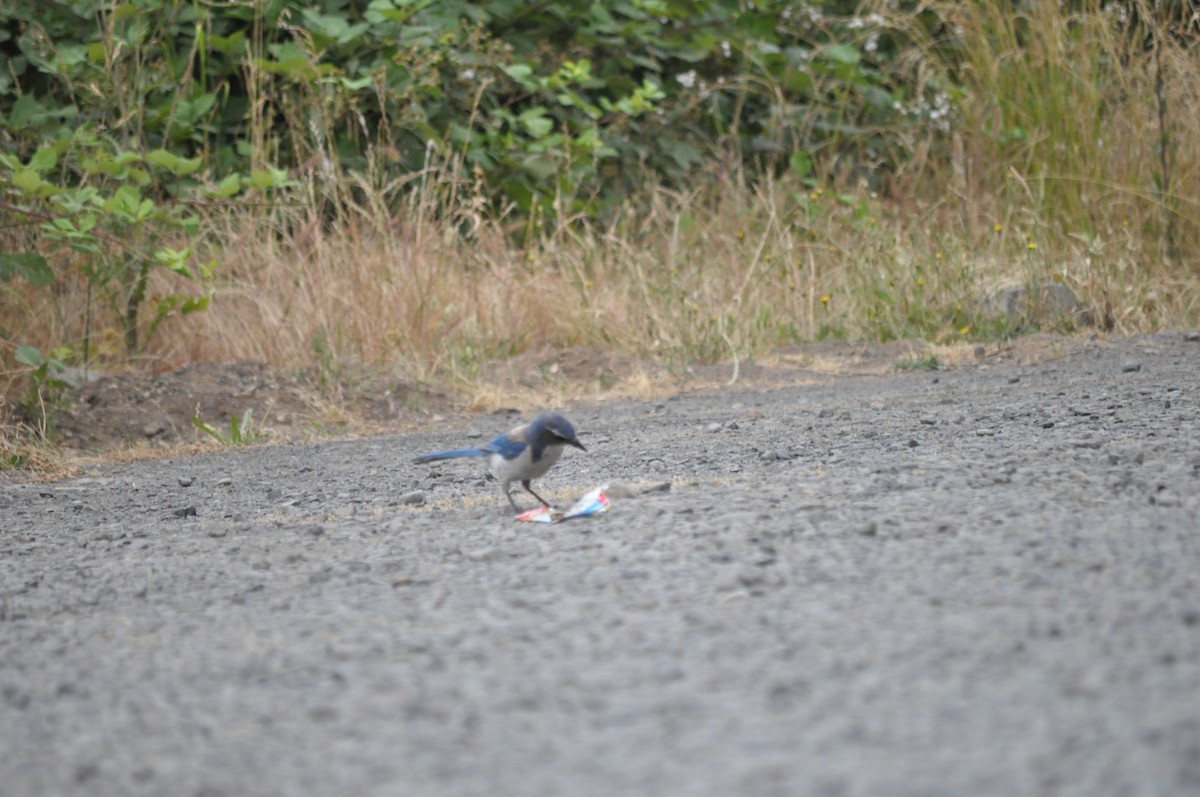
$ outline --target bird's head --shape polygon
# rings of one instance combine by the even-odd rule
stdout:
[[[577,438],[573,425],[564,417],[556,413],[542,413],[534,419],[531,425],[535,436],[540,437],[547,444],[570,445],[586,452],[585,447]]]

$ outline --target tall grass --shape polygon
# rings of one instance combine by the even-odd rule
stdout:
[[[998,223],[1019,228],[1025,235],[1051,247],[1053,257],[1062,260],[1094,258],[1100,249],[1112,260],[1119,250],[1128,267],[1155,270],[1168,261],[1195,263],[1200,250],[1200,100],[1200,58],[1195,23],[1185,29],[1160,15],[1157,7],[1173,5],[1139,1],[1129,4],[1031,2],[1019,4],[1019,14],[1009,4],[941,2],[934,5],[947,24],[947,41],[925,43],[925,52],[934,53],[951,44],[965,58],[954,77],[968,89],[959,120],[954,126],[946,176],[953,195],[976,212],[963,215],[979,231]],[[1136,7],[1143,27],[1136,27],[1128,6]]]
[[[220,207],[207,210],[202,248],[220,264],[211,308],[161,329],[149,353],[164,363],[251,358],[293,368],[326,361],[369,368],[402,367],[418,378],[472,385],[483,363],[537,346],[594,346],[679,364],[755,356],[783,344],[833,337],[881,340],[916,336],[941,342],[994,338],[1018,331],[990,312],[984,296],[999,287],[1059,281],[1074,291],[1103,329],[1124,332],[1198,326],[1200,309],[1200,47],[1163,35],[1149,45],[1093,2],[1074,12],[1061,3],[1022,4],[933,2],[947,26],[934,37],[880,2],[877,9],[895,35],[910,37],[913,73],[966,91],[945,129],[916,148],[920,154],[879,196],[854,183],[800,181],[794,175],[747,177],[716,158],[682,190],[649,185],[604,222],[570,217],[524,220],[493,207],[455,160],[431,157],[424,171],[390,183],[373,174],[340,173],[326,157],[271,207]],[[84,286],[65,282],[54,295],[8,286],[0,303],[28,316],[30,338],[67,341],[78,337]],[[950,47],[966,55],[960,63],[942,57]],[[168,290],[169,275],[156,275],[158,291]],[[312,133],[298,120],[294,136]]]

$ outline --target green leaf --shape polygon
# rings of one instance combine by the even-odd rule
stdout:
[[[227,55],[235,54],[239,55],[246,49],[244,44],[246,35],[245,30],[239,30],[228,36],[210,35],[207,40],[214,51]]]
[[[527,157],[522,160],[522,167],[540,181],[547,180],[553,177],[557,171],[557,165],[554,159],[545,155],[535,154]]]
[[[34,170],[29,168],[25,168],[16,172],[12,178],[12,185],[26,193],[32,194],[37,192],[44,182],[40,175]]]
[[[128,185],[121,185],[109,199],[103,202],[102,206],[105,211],[121,217],[128,221],[137,220],[142,202],[141,192],[134,186]]]
[[[546,112],[544,108],[536,107],[525,111],[518,117],[518,121],[528,134],[535,139],[543,138],[550,133],[554,125],[553,120],[545,117]]]
[[[210,196],[219,199],[227,199],[233,197],[241,191],[242,187],[242,175],[236,172],[228,175],[219,182],[215,190],[209,192]]]
[[[204,310],[209,306],[212,296],[210,293],[199,297],[187,297],[179,307],[181,315],[185,315]]]
[[[45,110],[36,100],[32,94],[26,93],[16,100],[12,105],[7,124],[14,129],[18,129],[35,121],[39,121],[45,114]]]
[[[224,440],[218,432],[210,425],[201,420],[197,413],[193,418],[193,425],[199,430],[211,436],[220,443],[225,444]]]
[[[54,284],[55,278],[53,271],[43,256],[35,253],[0,253],[0,280],[8,281],[15,275],[20,275],[30,283],[39,286],[45,286]]]
[[[851,45],[841,44],[831,44],[825,51],[825,53],[831,61],[848,66],[854,66],[858,64],[860,60],[860,55],[857,49]]]
[[[286,187],[289,183],[286,172],[282,170],[273,168],[261,169],[252,171],[249,178],[250,185],[261,191],[265,191],[269,189]]]
[[[673,161],[682,169],[686,169],[702,162],[703,157],[699,151],[686,141],[673,141],[668,147],[668,152]]]
[[[813,168],[813,161],[811,156],[806,152],[802,150],[795,151],[790,159],[789,164],[790,169],[795,176],[802,179],[811,175]]]
[[[190,159],[180,157],[164,149],[160,149],[149,152],[144,158],[150,164],[166,170],[177,176],[186,176],[195,172],[202,163],[202,159],[198,157]]]
[[[532,89],[537,88],[536,82],[532,79],[533,69],[530,65],[523,63],[518,63],[502,67],[502,71],[523,87],[527,89]]]
[[[35,347],[26,345],[16,346],[16,348],[14,356],[17,362],[32,368],[38,368],[44,364],[45,360],[40,350]]]
[[[55,167],[58,161],[58,153],[56,147],[42,147],[33,155],[29,162],[28,167],[40,174],[44,173]]]
[[[187,264],[192,252],[191,247],[180,250],[174,250],[168,247],[163,247],[154,253],[154,260],[178,275],[191,279],[192,274]]]

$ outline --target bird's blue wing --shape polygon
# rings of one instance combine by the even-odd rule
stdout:
[[[513,459],[521,455],[527,447],[527,443],[520,439],[513,436],[515,434],[511,432],[497,437],[483,447],[483,451],[491,453],[497,453],[507,460]]]

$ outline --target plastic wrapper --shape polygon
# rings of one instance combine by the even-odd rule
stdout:
[[[555,523],[580,517],[584,517],[607,511],[611,503],[606,491],[609,485],[605,484],[592,490],[577,500],[571,507],[564,511],[558,510],[550,507],[540,506],[516,517],[516,521],[529,522]]]

